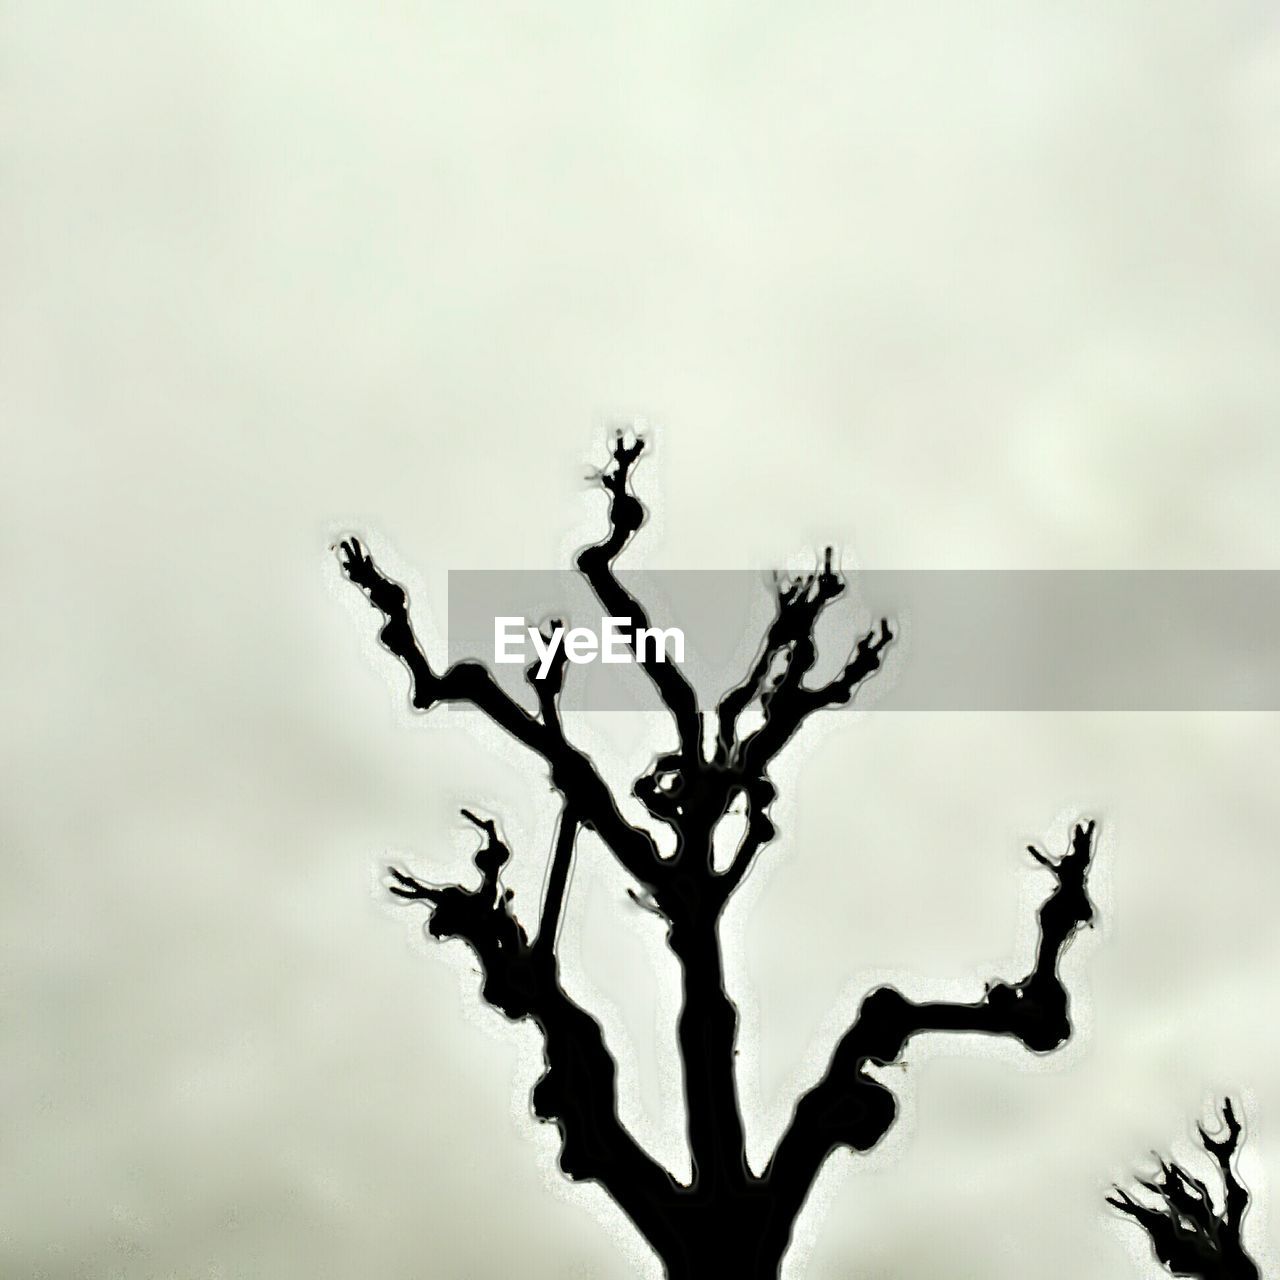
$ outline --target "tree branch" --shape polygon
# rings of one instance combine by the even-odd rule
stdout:
[[[776,580],[777,611],[753,666],[741,682],[723,697],[717,709],[716,762],[749,777],[759,777],[808,715],[821,708],[850,701],[858,685],[880,668],[882,651],[894,637],[886,619],[860,639],[840,673],[824,686],[809,688],[803,682],[817,658],[815,632],[818,620],[829,604],[844,593],[844,577],[832,567],[833,548],[826,547],[820,571]],[[758,698],[765,723],[744,739],[738,736],[738,717]],[[770,679],[779,664],[783,669]]]
[[[827,1073],[800,1101],[764,1176],[798,1207],[827,1155],[839,1145],[868,1151],[892,1125],[897,1109],[891,1092],[865,1072],[869,1064],[884,1065],[896,1061],[911,1038],[924,1032],[973,1032],[1014,1037],[1032,1051],[1046,1053],[1060,1046],[1071,1034],[1068,995],[1057,974],[1058,961],[1079,927],[1093,921],[1093,908],[1086,891],[1086,876],[1093,852],[1094,822],[1076,825],[1070,850],[1056,862],[1033,850],[1038,862],[1052,871],[1058,884],[1038,911],[1040,935],[1034,967],[1017,983],[989,982],[982,998],[974,1003],[914,1002],[893,987],[878,987],[865,997],[854,1022],[836,1046]]]
[[[631,627],[624,632],[627,642],[676,723],[683,757],[690,762],[701,761],[702,718],[694,691],[677,665],[661,659],[656,653],[637,651],[635,630],[649,628],[650,620],[642,604],[621,585],[614,572],[614,562],[647,516],[643,504],[628,489],[629,476],[644,447],[644,440],[637,435],[629,445],[621,431],[615,434],[610,463],[596,477],[610,496],[609,530],[603,540],[580,551],[575,562],[610,617],[630,619]]]
[[[470,702],[519,741],[539,753],[545,755],[546,729],[503,691],[486,668],[475,662],[458,662],[439,675],[433,671],[417,639],[409,617],[407,594],[402,586],[383,574],[358,539],[352,538],[339,543],[339,565],[349,580],[366,592],[370,601],[387,619],[378,636],[384,647],[403,662],[411,676],[411,705],[425,713],[439,702]]]
[[[560,985],[553,943],[567,877],[566,866],[577,824],[566,811],[558,833],[539,940],[532,946],[514,912],[512,891],[503,889],[499,877],[511,854],[491,821],[462,810],[466,819],[485,833],[486,841],[473,858],[482,878],[475,890],[458,885],[432,886],[393,866],[390,891],[399,898],[425,902],[432,908],[427,931],[437,939],[459,938],[471,948],[481,966],[483,999],[512,1021],[531,1019],[543,1034],[546,1069],[531,1093],[533,1113],[541,1120],[556,1124],[561,1136],[560,1168],[575,1181],[599,1181],[649,1240],[662,1239],[678,1189],[668,1174],[642,1150],[622,1124],[616,1112],[616,1066],[605,1045],[600,1025],[571,999]]]
[[[540,716],[551,738],[560,745],[564,743],[563,725],[560,717],[559,704],[568,657],[567,650],[562,644],[552,649],[551,644],[553,633],[564,626],[562,620],[552,619],[540,635],[550,654],[545,675],[539,677],[538,673],[544,664],[539,656],[525,669],[525,679],[534,690],[538,701]]]
[[[578,826],[577,816],[567,806],[561,815],[548,875],[537,939],[534,945],[535,951],[545,963],[554,963],[555,945],[568,885]]]
[[[494,822],[462,809],[462,816],[486,835],[486,841],[473,857],[476,868],[481,872],[481,883],[473,890],[460,885],[433,886],[396,867],[387,868],[393,880],[388,890],[398,898],[427,902],[432,908],[427,931],[437,939],[459,938],[468,944],[480,962],[483,975],[482,995],[486,1001],[514,1021],[531,1015],[534,985],[529,941],[512,908],[513,891],[501,887],[501,871],[510,858],[510,851],[498,835]]]
[[[564,664],[554,665],[539,693],[541,717],[531,716],[499,686],[487,668],[473,660],[455,663],[439,675],[432,669],[411,626],[406,590],[382,573],[357,538],[341,542],[339,564],[349,580],[362,589],[386,620],[378,636],[384,647],[403,662],[411,675],[411,705],[425,713],[439,703],[461,702],[472,705],[549,764],[552,784],[572,803],[582,822],[596,830],[625,868],[648,888],[661,880],[665,866],[652,836],[627,822],[590,759],[566,741],[559,721],[557,701]]]
[[[860,637],[853,652],[839,674],[823,687],[811,688],[803,684],[803,676],[814,662],[814,646],[811,637],[792,646],[788,664],[776,686],[762,695],[763,725],[748,736],[739,749],[742,771],[749,776],[760,774],[782,749],[809,715],[820,709],[849,702],[860,685],[880,668],[884,650],[895,637],[886,618],[880,624]]]
[[[741,713],[758,697],[763,695],[767,678],[779,659],[795,645],[807,640],[811,643],[817,619],[828,603],[844,591],[840,576],[831,570],[832,547],[824,550],[823,569],[816,574],[802,575],[775,575],[776,612],[753,666],[739,684],[724,695],[717,709],[717,759],[724,763],[730,762],[737,748],[736,722]]]

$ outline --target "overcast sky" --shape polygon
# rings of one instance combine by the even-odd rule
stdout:
[[[604,514],[581,477],[603,458],[604,423],[640,416],[655,433],[638,485],[657,513],[635,562],[675,568],[765,568],[833,540],[852,563],[881,568],[1279,568],[1280,23],[1271,4],[614,4],[100,3],[6,0],[0,227],[0,559],[6,584],[0,1098],[0,1258],[13,1276],[328,1278],[660,1276],[604,1195],[557,1178],[555,1133],[526,1117],[538,1040],[483,1009],[462,947],[428,947],[413,912],[384,905],[378,870],[391,855],[439,878],[464,874],[472,847],[455,812],[466,801],[500,814],[513,843],[517,906],[536,897],[555,814],[542,772],[467,722],[409,723],[401,677],[326,548],[338,531],[357,528],[413,588],[425,635],[439,640],[449,568],[557,568]],[[799,1226],[787,1280],[1150,1279],[1141,1236],[1108,1218],[1100,1197],[1229,1089],[1246,1099],[1252,1246],[1274,1260],[1280,1226],[1280,1027],[1271,1015],[1280,956],[1275,715],[885,714],[840,717],[781,762],[780,836],[725,923],[752,1155],[765,1153],[867,985],[888,973],[913,992],[978,993],[983,978],[1025,972],[1044,875],[1022,851],[1029,839],[1060,849],[1077,814],[1100,819],[1099,928],[1076,944],[1065,967],[1082,1016],[1074,1043],[1052,1059],[925,1040],[907,1053],[901,1124],[872,1157],[835,1156]],[[671,958],[600,849],[584,842],[566,924],[566,964],[619,1058],[623,1117],[663,1159],[681,1158]],[[618,776],[643,768],[662,725],[642,716],[599,716],[573,727]]]

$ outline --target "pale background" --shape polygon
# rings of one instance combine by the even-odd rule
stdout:
[[[403,684],[326,549],[337,531],[358,527],[415,586],[423,622],[442,605],[448,567],[554,567],[601,516],[580,480],[615,417],[646,416],[657,430],[640,488],[660,509],[642,560],[672,567],[764,567],[834,537],[862,564],[883,567],[1278,567],[1280,21],[1269,3],[811,5],[166,4],[3,2],[0,247],[4,797],[0,1249],[5,1275],[57,1277],[616,1277],[659,1274],[599,1193],[557,1180],[554,1132],[527,1120],[537,1038],[482,1011],[461,949],[426,947],[413,912],[384,908],[377,871],[392,850],[440,876],[469,866],[456,803],[492,805],[515,841],[518,903],[537,891],[552,817],[540,771],[455,722],[407,726]],[[1181,1142],[1214,1089],[1242,1091],[1252,1129],[1244,1172],[1261,1197],[1248,1236],[1270,1258],[1280,1237],[1280,1034],[1271,991],[1280,960],[1275,716],[849,715],[816,734],[780,768],[782,838],[729,921],[753,1151],[763,1150],[876,971],[961,984],[1024,968],[1044,876],[1019,849],[1030,838],[1060,847],[1074,814],[1099,816],[1105,832],[1096,885],[1105,923],[1070,954],[1082,1015],[1077,1041],[1052,1060],[931,1041],[910,1050],[902,1124],[872,1159],[835,1158],[805,1218],[787,1276],[978,1280],[1152,1277],[1138,1234],[1108,1220],[1100,1196],[1154,1145]],[[681,1128],[670,1080],[672,993],[655,923],[632,908],[597,848],[583,848],[567,940],[574,990],[603,1009],[630,1124],[673,1162]],[[648,758],[650,724],[612,719],[578,727],[619,770]]]

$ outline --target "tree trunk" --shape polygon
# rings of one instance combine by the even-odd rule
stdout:
[[[682,967],[683,1003],[677,1027],[693,1170],[693,1183],[667,1215],[661,1239],[649,1238],[663,1261],[668,1280],[703,1280],[724,1275],[740,1280],[776,1280],[790,1236],[790,1221],[779,1225],[777,1200],[752,1174],[746,1163],[744,1136],[735,1075],[736,1009],[725,988],[716,910],[695,909],[671,929],[670,944]]]
[[[777,1280],[782,1260],[790,1238],[790,1223],[781,1226],[774,1220],[769,1195],[757,1186],[742,1193],[718,1197],[709,1203],[687,1205],[672,1224],[674,1231],[661,1252],[668,1280],[702,1280],[722,1276],[743,1280]]]
[[[745,1163],[744,1137],[734,1070],[737,1012],[725,989],[717,924],[714,915],[672,929],[671,945],[681,965],[684,998],[677,1029],[683,1071],[688,1130],[695,1186],[708,1199],[747,1191],[751,1179]]]

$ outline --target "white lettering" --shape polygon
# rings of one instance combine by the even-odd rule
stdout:
[[[564,632],[563,627],[558,626],[552,629],[549,639],[545,639],[538,629],[532,627],[528,629],[529,635],[537,655],[541,661],[537,673],[537,679],[544,679],[550,669]]]
[[[522,627],[525,619],[515,616],[504,616],[494,618],[494,644],[495,662],[508,664],[522,662],[524,657],[523,650],[523,635],[511,633],[512,626]],[[513,644],[519,646],[521,651],[516,653],[509,652],[509,646]]]
[[[576,664],[585,664],[593,660],[599,650],[599,639],[589,628],[578,627],[568,631],[564,641],[566,655],[570,661]]]
[[[672,627],[664,630],[659,628],[637,628],[635,643],[637,661],[645,662],[645,649],[646,641],[653,641],[654,659],[658,662],[665,662],[667,657],[667,646],[669,638],[674,652],[673,659],[677,664],[684,663],[684,632],[679,628]]]
[[[651,661],[684,663],[684,634],[680,628],[637,628],[634,633],[634,652],[631,646],[631,618],[611,616],[601,619],[599,633],[587,627],[576,627],[567,631],[559,624],[544,635],[538,628],[527,626],[523,617],[497,616],[494,620],[494,661],[501,664],[521,663],[526,660],[525,638],[531,643],[537,664],[536,679],[545,679],[563,646],[563,656],[570,662],[581,665],[597,660],[610,664]]]
[[[607,664],[626,663],[632,661],[627,638],[627,630],[630,626],[631,619],[610,616],[602,619],[601,662]]]

